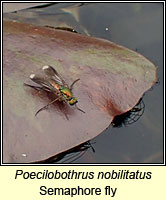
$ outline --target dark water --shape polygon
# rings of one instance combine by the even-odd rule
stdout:
[[[8,14],[11,18],[30,23],[34,23],[39,25],[62,26],[69,25],[79,32],[88,35],[95,36],[107,39],[137,51],[146,57],[158,67],[158,76],[160,84],[154,86],[152,90],[147,92],[144,97],[145,109],[144,115],[135,123],[127,127],[115,128],[109,128],[97,137],[91,141],[95,150],[95,153],[90,149],[81,157],[72,163],[155,163],[163,163],[163,77],[163,3],[83,3],[85,4],[77,3],[60,3],[58,4],[53,4],[47,7],[30,9],[19,11],[15,13]]]

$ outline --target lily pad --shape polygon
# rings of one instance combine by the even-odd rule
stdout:
[[[42,27],[10,21],[3,21],[3,98],[4,102],[3,109],[3,125],[4,129],[3,134],[3,163],[25,163],[43,160],[78,145],[95,137],[108,127],[115,116],[119,115],[128,111],[134,107],[145,92],[153,86],[157,79],[156,72],[156,67],[144,57],[138,53],[104,39],[90,37],[66,31],[53,29],[46,27]],[[80,78],[80,81],[75,84],[73,90],[74,96],[78,97],[78,106],[86,112],[84,114],[73,107],[62,102],[57,102],[40,112],[38,116],[34,117],[36,111],[50,102],[51,97],[44,93],[38,92],[33,89],[23,86],[24,83],[30,81],[28,77],[33,73],[39,73],[43,65],[51,65],[58,71],[69,85],[75,80]]]

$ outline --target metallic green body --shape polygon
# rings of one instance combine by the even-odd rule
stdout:
[[[60,86],[59,89],[63,97],[67,100],[70,105],[73,105],[77,103],[78,102],[76,97],[73,97],[73,95],[70,89],[66,87],[62,86]]]

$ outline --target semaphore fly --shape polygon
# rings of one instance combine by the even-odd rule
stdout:
[[[73,96],[72,90],[75,83],[81,79],[77,79],[71,84],[70,88],[68,85],[53,67],[46,65],[48,66],[43,66],[42,69],[44,71],[44,75],[46,76],[41,77],[35,74],[31,74],[29,78],[40,86],[35,86],[24,83],[24,85],[25,85],[38,90],[41,90],[55,94],[55,99],[49,103],[45,106],[41,108],[36,112],[35,116],[41,111],[48,107],[50,105],[57,101],[62,101],[72,106],[73,105],[80,111],[84,113],[86,112],[76,106],[78,101],[77,98]]]

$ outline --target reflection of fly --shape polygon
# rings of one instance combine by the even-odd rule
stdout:
[[[42,68],[46,76],[44,77],[40,77],[34,74],[32,74],[30,75],[30,79],[36,83],[41,86],[41,87],[29,85],[29,84],[24,83],[24,85],[31,87],[38,90],[42,90],[53,93],[56,95],[56,98],[45,106],[40,109],[36,112],[35,116],[41,111],[46,108],[50,105],[57,101],[57,100],[62,101],[67,103],[68,101],[69,105],[75,105],[76,108],[80,111],[84,113],[85,113],[84,111],[77,107],[76,103],[78,102],[76,97],[73,96],[72,92],[73,86],[79,79],[75,80],[71,85],[70,87],[68,86],[62,78],[53,67],[49,66],[45,66]]]

